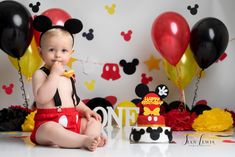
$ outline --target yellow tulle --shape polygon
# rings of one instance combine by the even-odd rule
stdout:
[[[34,111],[32,112],[26,116],[26,118],[24,122],[21,127],[22,129],[22,131],[26,132],[30,132],[34,129],[34,125],[35,121],[34,123],[34,118],[36,111]]]
[[[232,115],[228,112],[219,108],[213,108],[213,109],[205,111],[195,119],[193,124],[192,127],[194,130],[199,131],[210,131],[214,132],[225,131],[231,128],[232,128],[233,124],[233,120]]]

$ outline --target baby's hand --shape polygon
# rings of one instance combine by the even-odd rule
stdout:
[[[53,65],[51,69],[51,73],[58,75],[62,75],[63,74],[65,70],[64,67],[60,62],[56,61]]]
[[[101,121],[101,116],[92,110],[85,110],[87,111],[83,111],[85,112],[85,116],[87,119],[89,121],[91,117],[95,118],[96,120]]]

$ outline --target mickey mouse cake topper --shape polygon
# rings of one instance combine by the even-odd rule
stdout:
[[[82,30],[83,26],[82,22],[79,20],[74,18],[70,19],[67,20],[64,24],[64,26],[58,25],[53,25],[51,20],[46,16],[42,15],[38,16],[33,20],[33,26],[37,31],[41,32],[40,39],[39,41],[41,41],[41,37],[42,37],[44,33],[51,29],[56,28],[62,29],[70,33],[74,41],[74,39],[73,34],[77,34],[78,33]]]

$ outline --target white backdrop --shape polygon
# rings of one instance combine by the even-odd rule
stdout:
[[[166,101],[169,103],[174,100],[179,100],[179,93],[176,87],[167,77],[162,65],[160,63],[160,70],[148,70],[148,66],[144,63],[152,55],[156,58],[163,58],[160,54],[154,47],[151,37],[151,30],[152,24],[156,17],[162,13],[168,11],[174,11],[182,15],[187,21],[190,28],[199,20],[205,17],[215,17],[221,20],[227,26],[229,33],[229,43],[226,52],[228,56],[222,61],[214,64],[205,70],[205,76],[200,80],[197,100],[204,99],[208,101],[208,105],[215,107],[228,108],[235,110],[234,104],[235,82],[234,84],[235,76],[233,72],[233,67],[235,67],[234,55],[235,45],[235,30],[234,13],[233,8],[235,5],[235,1],[231,0],[190,0],[192,1],[184,0],[65,0],[40,0],[18,0],[22,5],[23,3],[33,16],[38,15],[50,8],[61,8],[75,18],[79,18],[83,23],[84,27],[82,32],[87,32],[92,27],[94,36],[93,40],[88,40],[83,37],[81,33],[75,37],[75,52],[72,56],[78,60],[72,63],[72,68],[76,71],[77,89],[79,96],[83,99],[90,99],[96,97],[104,97],[112,95],[117,97],[117,104],[126,100],[129,101],[137,97],[135,93],[135,86],[140,83],[142,72],[153,77],[153,81],[148,84],[150,90],[154,90],[157,85],[161,84],[165,84],[170,88],[170,93]],[[7,56],[4,52],[0,50],[0,86],[14,84],[13,91],[9,96],[4,89],[0,88],[0,108],[7,107],[11,105],[23,104],[24,101],[21,95],[19,76],[16,69],[12,65]],[[132,61],[136,57],[139,61],[136,71],[133,75],[126,75],[123,71],[122,67],[119,67],[121,78],[117,80],[106,80],[101,77],[103,67],[105,63],[112,63],[119,64],[120,60],[124,59],[128,62]],[[189,85],[185,89],[186,103],[191,104],[194,95],[196,76]],[[26,92],[29,99],[30,105],[33,101],[31,82],[24,78]],[[125,41],[119,32],[132,30],[132,36],[130,41]],[[186,6],[199,4],[198,13],[192,16]],[[39,1],[41,4],[39,7],[39,12],[34,13],[29,6],[30,3],[35,4]],[[95,80],[94,90],[88,90],[83,82]],[[116,4],[116,10],[112,15],[107,12],[105,5],[111,6],[112,4]]]

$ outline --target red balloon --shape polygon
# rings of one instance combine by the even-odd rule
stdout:
[[[43,12],[41,15],[47,16],[51,20],[53,25],[59,25],[63,26],[66,21],[72,17],[65,11],[59,8],[52,8],[50,9],[49,9]],[[33,30],[33,32],[37,45],[39,45],[40,32],[39,32],[35,30]]]
[[[52,8],[50,9],[49,9],[43,12],[42,15],[44,15],[50,18],[52,22],[53,25],[61,25],[63,26],[65,22],[66,21],[72,17],[65,11],[61,9],[57,8]]]
[[[155,47],[168,62],[172,65],[176,66],[176,65],[180,60],[186,49],[189,43],[190,37],[190,29],[186,20],[180,14],[173,12],[165,12],[158,16],[155,20],[152,26],[152,30],[151,35],[152,33],[152,39]]]
[[[36,42],[36,43],[39,47],[39,44],[40,32],[39,32],[33,28],[33,32],[34,38]],[[36,16],[33,17],[33,18],[34,19]]]

